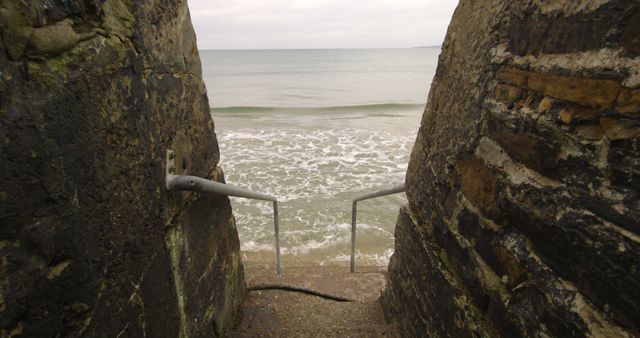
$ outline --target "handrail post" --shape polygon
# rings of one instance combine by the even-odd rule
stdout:
[[[357,201],[353,201],[352,208],[352,217],[351,238],[351,253],[350,268],[350,272],[353,273],[355,269],[355,245],[356,227]]]
[[[279,276],[281,273],[280,252],[279,235],[279,222],[278,207],[277,200],[273,201],[274,219],[275,238],[276,260],[276,271]]]
[[[167,149],[166,158],[165,189],[169,191],[189,191],[201,193],[212,193],[221,195],[269,201],[273,202],[275,236],[276,258],[276,271],[279,276],[281,273],[280,253],[279,232],[279,222],[277,198],[273,196],[261,193],[254,192],[246,189],[200,177],[185,175],[176,175],[175,157],[176,158],[175,152]]]
[[[403,183],[384,189],[374,192],[359,196],[353,199],[352,212],[351,244],[351,253],[350,270],[352,274],[355,270],[355,244],[357,212],[357,202],[393,194],[403,192],[405,191],[405,184]]]

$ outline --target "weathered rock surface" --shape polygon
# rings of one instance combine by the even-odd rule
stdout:
[[[223,180],[222,172],[216,167],[219,154],[186,0],[143,0],[33,1],[7,0],[0,3],[1,42],[0,53],[0,170],[3,174],[0,189],[0,319],[1,335],[42,337],[65,336],[216,336],[231,325],[243,293],[243,274],[235,225],[228,198],[164,191],[164,157],[168,147],[178,154],[178,171]]]
[[[547,1],[461,0],[450,25],[407,174],[408,206],[401,210],[396,229],[396,248],[390,264],[388,286],[382,298],[386,314],[398,321],[406,336],[503,337],[532,336],[593,336],[620,337],[640,335],[640,49],[640,2],[621,0]]]

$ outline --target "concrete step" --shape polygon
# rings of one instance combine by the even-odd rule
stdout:
[[[257,267],[245,269],[248,289],[263,286],[282,286],[300,288],[352,300],[346,303],[304,293],[280,290],[260,290],[250,291],[241,308],[240,319],[234,330],[227,335],[233,337],[399,337],[395,325],[386,322],[378,300],[386,280],[384,267],[359,268],[358,272],[351,274],[345,267],[325,267],[309,266],[283,269],[283,276],[276,276],[273,270]]]

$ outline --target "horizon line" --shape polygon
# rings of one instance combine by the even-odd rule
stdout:
[[[432,48],[442,48],[442,45],[429,45],[425,46],[403,47],[340,47],[320,48],[316,47],[310,48],[198,48],[199,51],[223,51],[260,50],[355,50],[378,49],[409,49]]]

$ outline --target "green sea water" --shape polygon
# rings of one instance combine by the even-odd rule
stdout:
[[[439,48],[411,49],[201,51],[203,71],[220,145],[221,163],[228,183],[277,196],[280,202],[282,267],[304,264],[348,265],[350,250],[351,200],[357,195],[403,182],[412,146],[417,133],[431,80],[435,72]],[[356,257],[357,265],[386,265],[393,251],[394,243],[393,232],[399,207],[406,202],[403,194],[399,194],[359,203]],[[244,262],[270,264],[275,260],[271,203],[232,198]]]

